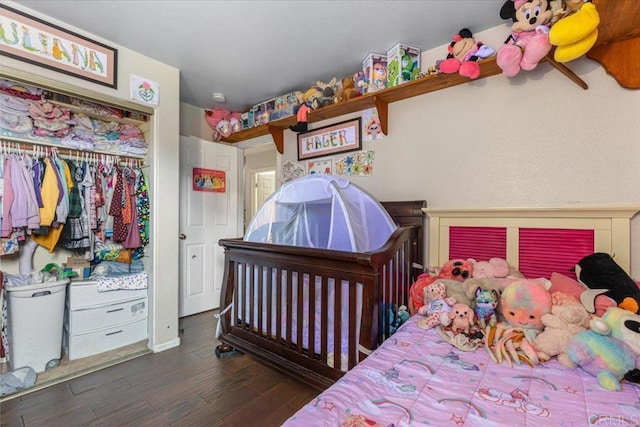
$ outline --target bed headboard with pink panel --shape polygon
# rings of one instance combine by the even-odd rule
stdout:
[[[625,271],[630,274],[631,259],[630,250],[630,220],[640,209],[637,205],[608,207],[527,208],[444,209],[432,208],[423,209],[428,218],[428,266],[440,266],[450,259],[463,258],[488,259],[494,257],[504,258],[527,277],[549,277],[552,272],[559,272],[575,278],[572,269],[581,258],[594,252],[604,252],[610,254]]]

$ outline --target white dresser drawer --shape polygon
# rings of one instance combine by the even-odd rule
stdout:
[[[141,341],[147,339],[147,321],[146,318],[134,322],[79,335],[70,335],[66,330],[64,336],[64,349],[70,360],[73,360],[97,354]]]
[[[118,290],[102,292],[97,292],[97,283],[94,281],[72,281],[69,286],[68,297],[70,310],[99,306],[127,301],[147,297],[147,289],[123,290]]]
[[[75,335],[82,334],[131,322],[148,318],[148,300],[147,297],[116,304],[112,304],[89,308],[68,311],[69,315],[66,326],[71,335]]]

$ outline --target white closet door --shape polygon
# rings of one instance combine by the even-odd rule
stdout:
[[[180,136],[180,143],[180,258],[180,277],[179,316],[181,317],[213,309],[219,307],[224,267],[224,253],[218,242],[222,238],[241,237],[238,211],[239,189],[238,162],[239,150],[234,147],[195,138]],[[204,174],[201,169],[212,170],[214,176],[219,176],[224,172],[224,191],[220,191],[220,181],[212,187],[210,181],[194,187],[194,174]]]

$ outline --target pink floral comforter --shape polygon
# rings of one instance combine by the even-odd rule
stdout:
[[[301,426],[375,425],[390,426],[432,425],[437,426],[585,426],[591,425],[622,426],[640,424],[640,386],[623,380],[620,392],[608,391],[600,387],[595,377],[580,369],[566,369],[554,359],[534,368],[524,364],[510,368],[506,364],[498,365],[491,361],[483,346],[473,352],[463,352],[441,339],[434,330],[425,331],[417,327],[418,316],[414,316],[378,349],[336,383],[302,408],[283,425],[288,427]]]

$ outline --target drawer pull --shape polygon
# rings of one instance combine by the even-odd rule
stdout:
[[[117,331],[104,334],[107,336],[118,334],[118,333],[122,333],[124,331],[121,330]]]
[[[115,312],[122,311],[125,309],[123,308],[117,308],[119,309],[109,310],[108,309],[107,313],[111,313]]]

